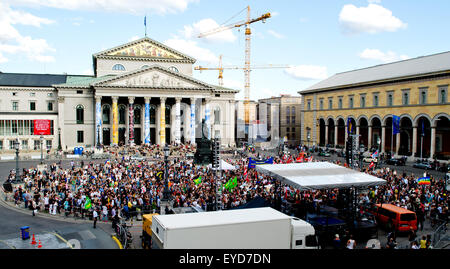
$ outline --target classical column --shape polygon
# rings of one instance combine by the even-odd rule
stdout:
[[[431,143],[430,154],[429,158],[432,159],[434,158],[435,151],[436,137],[436,126],[431,126]]]
[[[382,135],[381,140],[382,140],[381,143],[381,152],[385,152],[385,127],[387,126],[382,126],[382,133],[381,137]]]
[[[356,136],[357,134],[356,139],[356,144],[359,148],[360,142],[360,136],[359,138],[360,132],[360,127],[358,124],[356,127]],[[359,149],[360,148],[356,149],[359,150]]]
[[[344,144],[347,142],[348,138],[348,127],[346,124],[344,128],[345,140]]]
[[[369,152],[372,146],[372,135],[373,137],[372,131],[372,127],[370,124],[368,127],[368,147],[367,145]]]
[[[338,125],[335,125],[334,139],[335,149],[338,144]]]
[[[117,146],[119,141],[118,128],[118,97],[112,97],[112,112],[113,116],[112,133],[112,144]]]
[[[128,97],[129,103],[129,132],[128,134],[129,138],[129,145],[134,145],[134,105],[135,97]]]
[[[401,142],[400,139],[401,141],[400,133],[397,133],[396,136],[396,155],[399,155],[400,146]]]
[[[148,97],[145,97],[145,107],[144,126],[144,143],[148,145],[148,143],[149,145],[151,140],[150,137],[150,99],[152,98]]]
[[[101,134],[102,132],[102,120],[101,101],[102,97],[100,96],[95,96],[96,103],[95,108],[96,106],[95,115],[96,119],[95,134],[95,146],[102,144]]]
[[[65,102],[65,98],[61,96],[59,96],[58,99],[58,126],[61,130],[61,144],[62,150],[65,150],[65,135],[64,121],[65,117],[64,112]],[[29,140],[29,148],[33,148],[33,145],[32,145]],[[6,147],[6,144],[4,144],[4,147]]]
[[[165,113],[166,109],[165,104],[167,98],[165,97],[160,97],[160,103],[161,101],[160,108],[160,145],[165,145],[166,143],[166,126]]]
[[[191,144],[195,144],[196,138],[196,103],[195,105],[196,99],[194,98],[190,98],[191,106],[190,104],[191,113],[190,124],[191,140]]]
[[[210,120],[211,116],[210,103],[211,99],[209,98],[205,98],[205,124],[207,129],[208,135],[208,139],[211,139],[211,131],[212,133]]]
[[[413,136],[412,141],[413,139],[412,148],[412,157],[414,158],[417,151],[417,126],[413,126]]]
[[[176,115],[175,122],[175,142],[176,144],[180,144],[181,142],[181,100],[182,98],[180,97],[176,97],[178,98],[175,98],[176,103],[175,104],[175,117]]]
[[[328,128],[328,124],[326,124],[325,127],[325,146],[329,145],[328,144],[328,135],[329,137]]]

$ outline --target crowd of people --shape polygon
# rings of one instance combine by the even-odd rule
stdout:
[[[32,209],[33,215],[40,211],[46,211],[52,214],[91,216],[95,213],[100,221],[114,220],[120,215],[127,219],[140,210],[144,212],[165,210],[161,208],[165,184],[164,177],[165,166],[162,147],[154,145],[128,148],[126,156],[123,148],[112,148],[107,150],[111,155],[111,159],[106,161],[72,163],[68,169],[63,169],[60,162],[49,164],[47,171],[40,171],[36,168],[24,169],[21,176],[24,182],[24,188],[19,187],[14,190],[13,195],[16,205]],[[210,168],[194,164],[194,160],[185,156],[195,153],[195,147],[188,145],[170,145],[171,155],[168,161],[168,185],[174,208],[195,206],[207,211],[213,210],[216,204],[216,188],[221,191],[218,205],[225,210],[241,206],[259,196],[272,206],[281,208],[284,212],[304,218],[307,213],[316,212],[323,205],[336,205],[340,194],[338,189],[331,190],[299,191],[291,186],[278,184],[273,178],[259,173],[254,169],[248,168],[248,156],[261,159],[274,157],[274,163],[292,162],[298,160],[296,154],[272,156],[268,153],[261,155],[253,150],[247,152],[247,157],[232,155],[223,157],[225,161],[235,166],[235,170],[222,171],[219,175]],[[377,203],[390,203],[416,212],[420,228],[422,231],[426,218],[432,221],[448,219],[449,198],[445,186],[444,178],[431,178],[431,185],[418,185],[416,175],[400,174],[388,168],[374,169],[363,168],[365,172],[386,180],[386,184],[371,188],[359,194],[358,201],[362,212],[366,205]],[[233,188],[224,188],[227,182],[232,178],[237,178],[237,185]],[[136,154],[153,158],[137,160],[130,157]],[[9,177],[13,179],[15,175],[12,171]],[[333,162],[343,166],[338,160]],[[221,176],[216,186],[216,179]]]

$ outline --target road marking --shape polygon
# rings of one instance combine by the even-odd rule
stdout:
[[[53,232],[43,231],[44,232],[52,234],[56,236],[64,242],[72,249],[74,249],[73,245],[69,242],[63,238],[63,237],[58,234]]]
[[[119,249],[123,249],[123,247],[121,243],[116,236],[112,235],[112,239],[116,242],[119,247]]]

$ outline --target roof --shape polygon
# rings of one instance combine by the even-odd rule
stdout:
[[[283,183],[292,186],[297,189],[302,190],[308,190],[331,189],[338,188],[361,187],[367,187],[385,184],[386,181],[377,177],[350,169],[334,164],[326,162],[311,162],[308,163],[274,164],[256,165],[256,170],[261,173],[274,177]]]
[[[34,87],[52,87],[53,84],[65,83],[68,75],[64,74],[32,74],[22,73],[24,74],[18,73],[0,73],[0,86],[11,86]]]
[[[222,225],[229,225],[237,223],[245,223],[280,220],[288,220],[292,218],[274,209],[267,207],[268,208],[244,209],[206,212],[182,214],[154,216],[165,229],[177,229],[193,227],[202,227]]]
[[[358,86],[358,85],[396,79],[427,75],[442,72],[450,72],[450,50],[449,52],[445,52],[396,62],[387,64],[379,65],[361,69],[335,74],[335,75],[299,92],[300,94],[311,92],[336,89],[337,88],[348,86]]]
[[[375,206],[379,206],[389,210],[395,210],[395,212],[402,213],[414,213],[413,211],[405,209],[406,208],[395,206],[397,205],[387,204],[378,204]]]
[[[99,82],[103,80],[109,79],[114,77],[117,75],[106,75],[104,76],[99,77],[89,76],[82,77],[76,76],[68,76],[66,81],[67,82],[62,84],[56,85],[55,83],[55,86],[60,87],[89,87],[92,85],[91,84]]]

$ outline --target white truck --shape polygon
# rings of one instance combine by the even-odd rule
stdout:
[[[314,227],[305,221],[288,216],[274,209],[268,208],[244,209],[196,213],[167,215],[159,215],[153,216],[152,227],[152,248],[155,249],[318,249]]]

